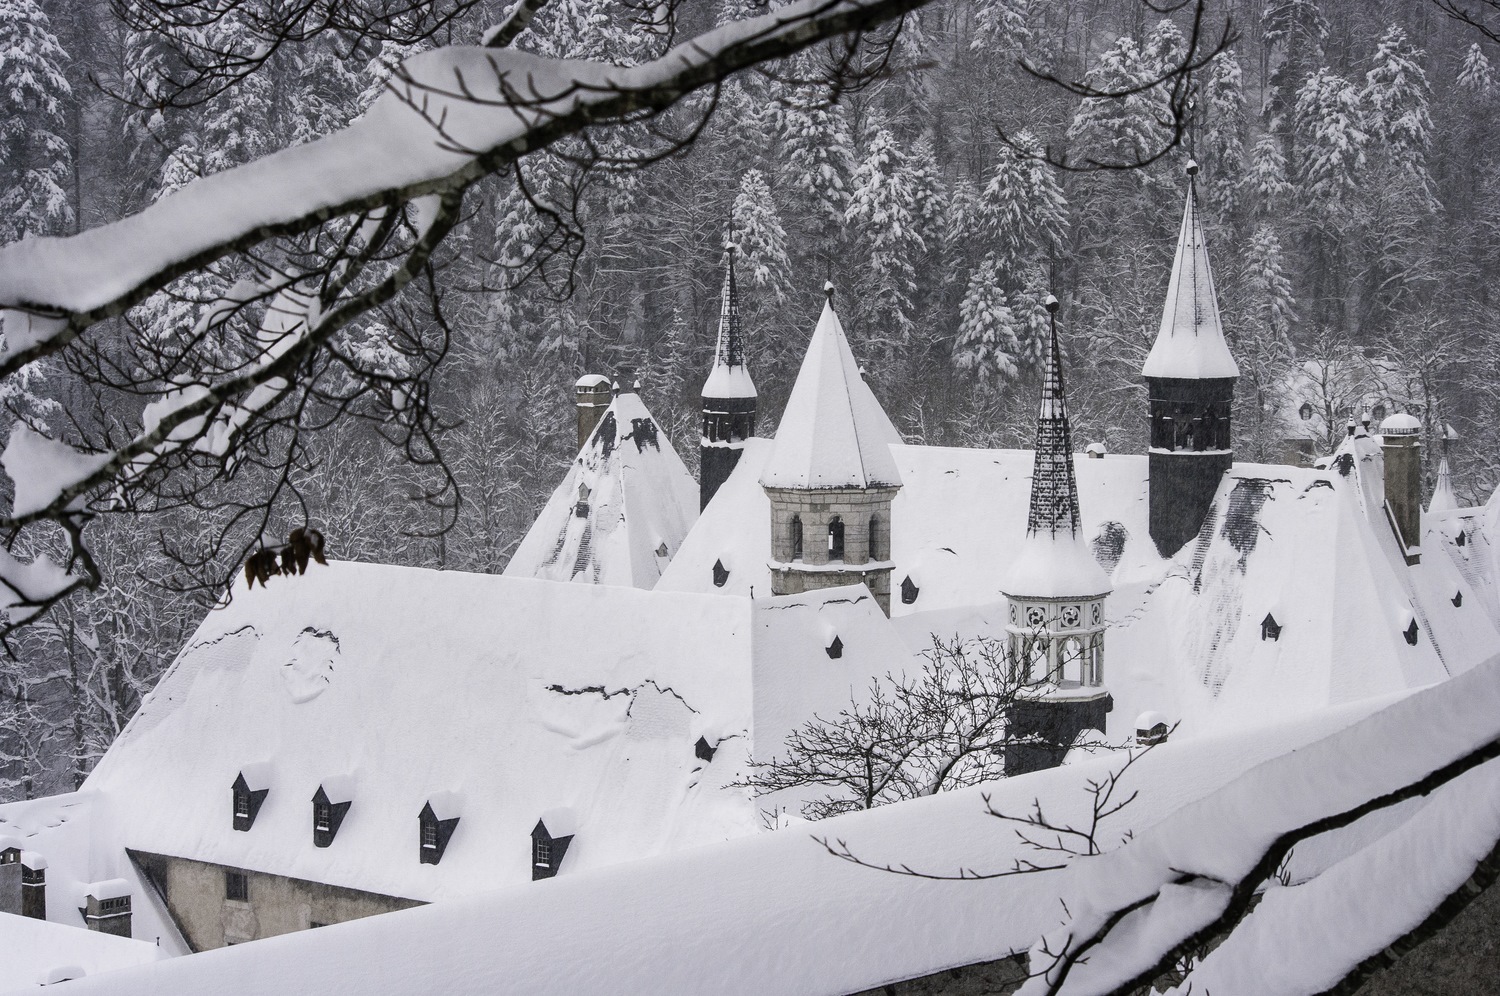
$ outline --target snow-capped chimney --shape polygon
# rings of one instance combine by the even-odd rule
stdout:
[[[1398,413],[1387,417],[1380,427],[1384,467],[1385,505],[1408,566],[1420,562],[1421,484],[1421,422],[1408,413]]]
[[[577,420],[577,448],[581,450],[611,402],[612,397],[609,379],[603,375],[593,374],[580,378],[575,385]]]

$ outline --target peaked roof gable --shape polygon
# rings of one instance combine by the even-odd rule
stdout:
[[[627,391],[616,396],[505,568],[505,576],[652,588],[698,517],[698,486],[638,394]]]
[[[763,486],[799,489],[887,486],[900,486],[902,480],[888,446],[901,443],[902,439],[861,375],[830,297],[822,311],[777,432],[774,448],[761,479]]]
[[[1164,310],[1157,338],[1142,369],[1142,375],[1147,378],[1190,379],[1238,378],[1239,372],[1224,337],[1206,242],[1197,212],[1195,184],[1196,164],[1189,167],[1188,193]]]
[[[721,293],[721,315],[713,368],[704,385],[702,393],[705,398],[756,398],[757,391],[748,370],[733,259],[735,248],[732,243],[725,246],[724,278]]]

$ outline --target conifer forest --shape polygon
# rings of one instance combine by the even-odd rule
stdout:
[[[1483,503],[1500,481],[1500,304],[1488,283],[1500,270],[1500,47],[1429,0],[1221,0],[1160,10],[1139,0],[937,0],[906,16],[855,86],[829,86],[827,64],[847,53],[835,42],[738,74],[649,120],[565,137],[474,188],[460,222],[418,279],[338,334],[349,374],[330,361],[294,416],[271,422],[227,463],[181,465],[149,491],[130,491],[88,525],[99,579],[12,633],[0,670],[0,801],[75,788],[255,546],[311,522],[326,535],[329,556],[470,571],[499,572],[575,453],[573,383],[582,375],[635,369],[643,398],[690,468],[696,468],[702,384],[714,349],[725,241],[732,241],[763,435],[772,435],[829,282],[866,377],[907,440],[945,446],[1030,447],[1050,294],[1058,296],[1075,442],[1140,453],[1146,446],[1145,389],[1138,370],[1156,334],[1192,160],[1227,331],[1241,374],[1234,402],[1236,459],[1280,463],[1288,436],[1316,436],[1311,456],[1328,453],[1369,396],[1420,416],[1433,442],[1446,434],[1459,501]],[[135,5],[131,0],[0,0],[0,241],[79,231],[129,214],[193,180],[335,131],[364,113],[401,61],[426,46],[477,39],[508,0],[393,4],[379,31],[340,21],[272,45],[257,2]],[[56,353],[5,385],[7,415],[86,441],[107,436],[111,417],[149,418],[148,393],[178,382],[186,352],[217,349],[207,314],[261,263],[249,250],[185,276],[114,321],[128,349]],[[669,39],[765,9],[766,0],[698,0],[674,6],[671,29],[638,0],[554,0],[515,42],[543,54],[630,63],[652,57]],[[1200,64],[1180,73],[1197,25]],[[1441,449],[1426,446],[1430,489]]]

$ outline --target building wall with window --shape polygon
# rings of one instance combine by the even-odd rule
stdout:
[[[131,857],[165,901],[174,921],[193,950],[200,951],[421,905],[417,900],[373,893],[165,855],[131,852]]]

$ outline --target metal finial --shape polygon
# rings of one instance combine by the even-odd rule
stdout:
[[[825,281],[824,292],[829,302],[831,303],[835,290],[835,286],[831,280]]]
[[[1055,314],[1059,308],[1059,302],[1055,295],[1049,294],[1045,301],[1045,307],[1049,314]]]
[[[1196,160],[1190,159],[1186,166],[1186,172],[1189,177],[1195,177],[1199,171],[1199,166]]]

